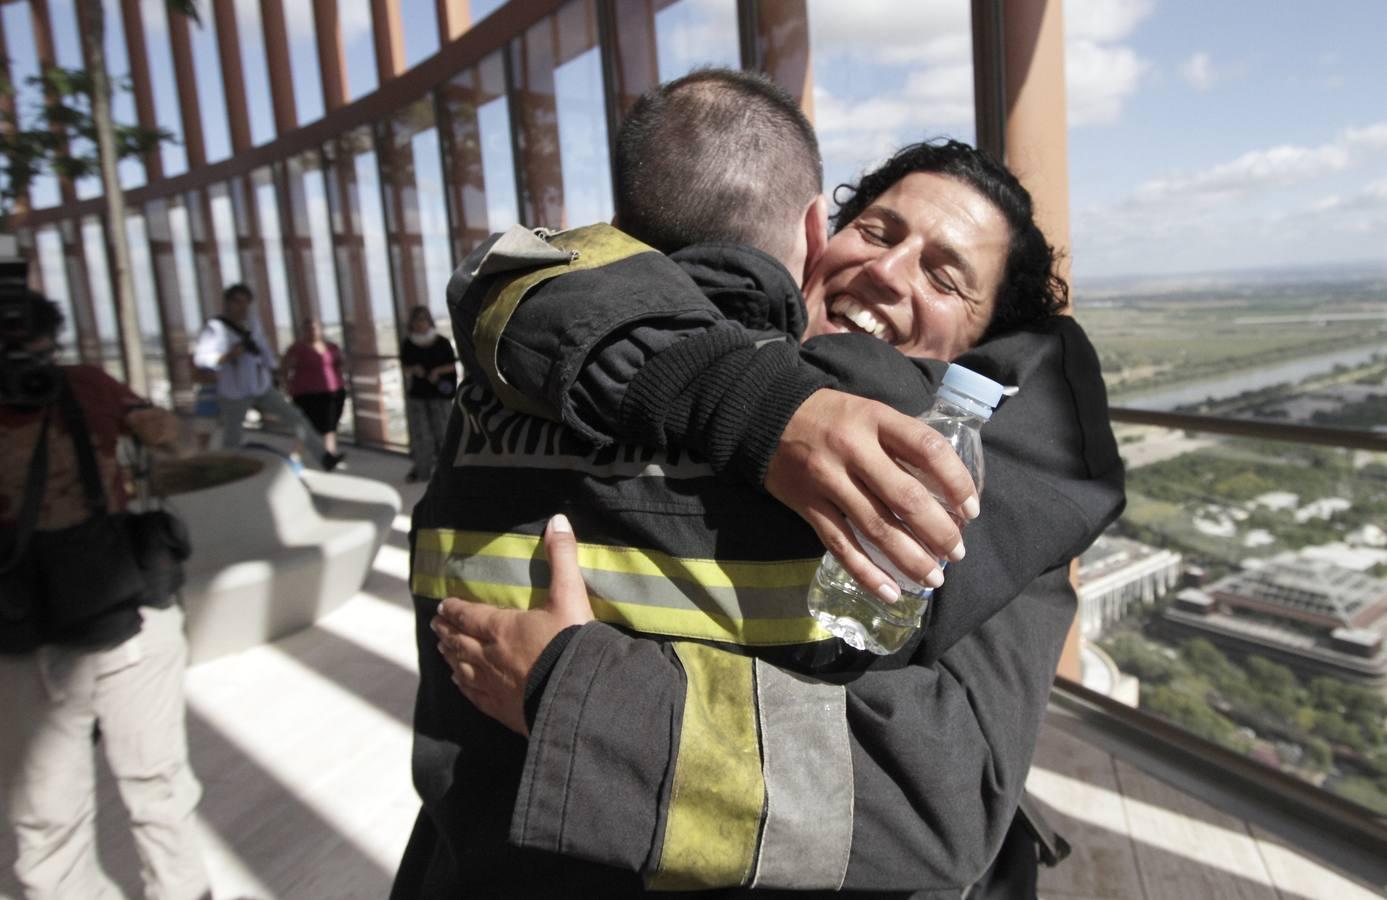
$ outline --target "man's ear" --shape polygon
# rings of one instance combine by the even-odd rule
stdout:
[[[806,242],[806,255],[801,280],[802,284],[825,251],[828,239],[827,230],[827,200],[824,194],[818,194],[806,208],[803,223]]]

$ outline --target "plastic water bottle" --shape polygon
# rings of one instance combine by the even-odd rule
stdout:
[[[897,651],[920,626],[934,590],[905,576],[881,551],[858,534],[859,541],[875,564],[898,582],[903,594],[895,603],[889,604],[851,578],[832,554],[825,554],[808,593],[808,607],[821,626],[853,647],[884,655]],[[933,406],[919,418],[945,436],[974,479],[977,491],[981,492],[984,472],[980,428],[990,417],[1003,394],[1003,385],[961,366],[952,364],[946,371]]]

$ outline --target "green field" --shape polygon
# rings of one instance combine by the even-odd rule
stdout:
[[[1195,289],[1091,298],[1075,297],[1075,314],[1098,348],[1110,391],[1117,395],[1164,387],[1288,359],[1358,347],[1387,346],[1387,281],[1363,279],[1339,284],[1240,286],[1221,290]],[[1346,315],[1364,317],[1345,321],[1255,321],[1270,319],[1308,319]]]

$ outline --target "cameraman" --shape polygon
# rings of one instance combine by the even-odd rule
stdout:
[[[127,434],[151,446],[172,447],[179,427],[173,414],[150,406],[96,366],[58,366],[54,360],[62,315],[54,304],[30,290],[14,290],[1,297],[0,442],[0,614],[0,708],[6,711],[0,733],[0,772],[8,820],[17,837],[16,876],[30,898],[59,898],[120,896],[98,863],[95,841],[95,781],[94,738],[97,734],[130,816],[147,897],[192,898],[209,896],[208,882],[192,824],[201,789],[188,764],[182,685],[187,653],[181,609],[168,598],[135,593],[132,600],[77,627],[58,627],[56,608],[81,603],[83,590],[64,591],[66,598],[50,597],[50,567],[68,565],[96,595],[117,575],[83,557],[79,543],[53,538],[97,519],[82,459],[93,456],[108,512],[122,511],[128,490],[115,453],[119,436]],[[81,453],[68,422],[78,422],[90,441],[91,455]]]
[[[320,437],[303,415],[275,386],[274,377],[278,362],[270,349],[256,317],[250,312],[254,297],[248,286],[234,283],[223,292],[225,314],[209,319],[199,335],[194,353],[194,364],[200,369],[216,372],[223,447],[233,449],[240,446],[244,416],[251,407],[276,417],[294,429],[298,442],[296,449],[306,446],[311,456],[325,471],[332,471],[344,457],[327,451]]]

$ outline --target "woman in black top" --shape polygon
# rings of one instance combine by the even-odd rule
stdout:
[[[457,382],[455,353],[450,341],[435,330],[435,322],[428,308],[421,305],[412,310],[409,318],[407,335],[401,343],[400,359],[406,379],[406,407],[413,466],[405,478],[408,482],[429,480],[444,435],[449,408]]]

